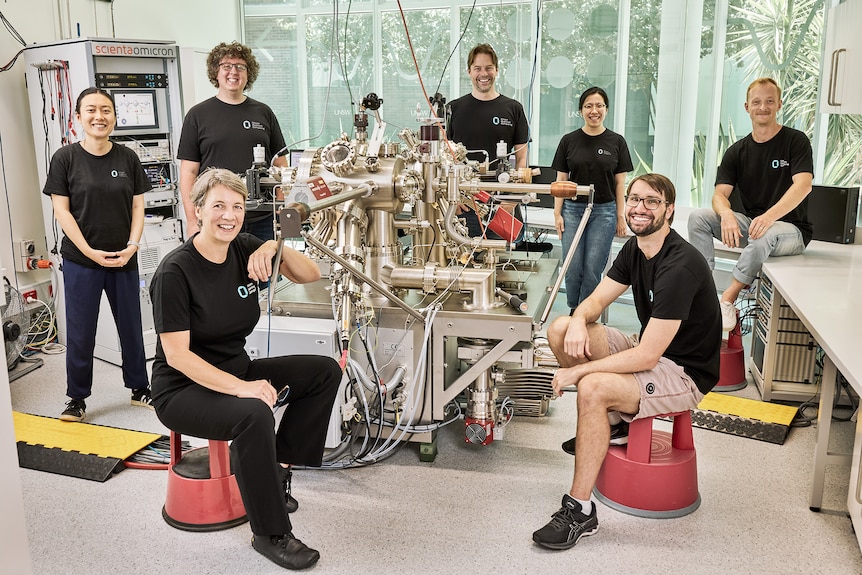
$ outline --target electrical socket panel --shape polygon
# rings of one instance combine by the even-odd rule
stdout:
[[[26,239],[20,240],[14,243],[15,253],[15,258],[20,264],[20,271],[29,271],[30,268],[28,264],[30,259],[37,257],[35,244],[33,240]]]

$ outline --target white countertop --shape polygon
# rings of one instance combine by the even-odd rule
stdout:
[[[812,241],[802,255],[770,258],[764,263],[763,270],[773,281],[775,286],[839,370],[858,392],[862,391],[862,353],[859,346],[862,341],[862,245],[846,245],[817,241]]]

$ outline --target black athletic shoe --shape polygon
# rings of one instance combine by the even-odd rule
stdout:
[[[596,533],[598,529],[598,524],[595,505],[591,502],[591,510],[589,515],[584,514],[580,504],[566,493],[562,500],[562,506],[560,510],[553,514],[552,519],[548,524],[533,533],[533,540],[541,546],[549,549],[562,550],[571,548],[583,537]]]
[[[619,424],[611,425],[610,445],[627,445],[629,429],[629,423],[622,420]],[[575,450],[576,436],[566,441],[561,444],[562,450],[571,455],[575,455]]]
[[[292,513],[298,510],[299,505],[297,500],[293,497],[291,493],[292,471],[288,468],[282,467],[282,484],[285,495],[285,500],[288,513]]]
[[[78,422],[83,420],[85,416],[86,405],[84,400],[72,399],[66,403],[66,408],[60,415],[59,419],[63,421],[74,422]]]
[[[152,403],[151,391],[149,387],[148,387],[137,390],[133,390],[131,396],[130,405],[139,406],[147,407],[154,410]]]
[[[301,570],[309,567],[318,561],[320,556],[319,552],[308,547],[290,533],[282,536],[253,535],[252,540],[253,548],[272,561],[282,567],[293,570]]]

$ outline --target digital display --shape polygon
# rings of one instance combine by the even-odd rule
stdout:
[[[158,128],[158,119],[155,94],[155,90],[113,90],[112,93],[115,103],[117,120],[116,131],[146,128]]]
[[[303,149],[291,149],[289,153],[289,167],[298,167],[301,158],[305,150]]]

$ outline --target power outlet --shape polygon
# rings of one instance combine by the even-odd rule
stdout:
[[[38,298],[37,290],[33,289],[34,290],[29,290],[22,293],[21,295],[25,303],[35,302]]]
[[[27,271],[30,269],[28,264],[30,259],[36,257],[36,250],[34,240],[20,240],[14,244],[17,253],[15,255],[19,262],[21,262],[21,267],[22,271]]]

